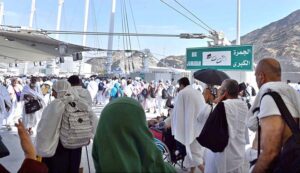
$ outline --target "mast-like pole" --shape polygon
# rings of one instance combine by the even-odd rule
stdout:
[[[1,22],[3,22],[4,12],[4,3],[2,2],[0,2],[0,25],[4,24]]]
[[[36,0],[32,0],[31,7],[31,9],[29,21],[29,28],[32,28],[33,26],[33,21],[35,13],[36,7],[35,8]],[[26,74],[27,74],[28,70],[28,62],[25,62],[24,65],[24,69],[23,73]]]
[[[112,53],[113,41],[113,37],[114,36],[110,35],[108,40],[108,44],[107,59],[107,73],[111,73],[112,59]],[[112,0],[112,7],[110,19],[110,24],[109,33],[113,33],[114,31],[114,20],[116,5],[116,0]]]
[[[84,24],[83,31],[84,33],[87,32],[88,26],[89,9],[89,0],[85,0],[85,9]],[[79,75],[81,74],[82,64],[83,66],[84,57],[83,57],[79,64]],[[82,45],[85,46],[86,46],[86,40],[87,36],[85,33],[83,36]]]
[[[64,0],[58,0],[58,13],[57,18],[56,31],[59,31],[60,30],[61,22],[62,9],[64,2]],[[56,39],[59,39],[59,34],[57,34],[56,37]]]
[[[89,0],[85,0],[85,12],[84,21],[84,25],[83,32],[87,32],[88,24],[89,10]],[[86,46],[86,36],[84,33],[83,37],[83,41],[82,39],[83,42],[82,43],[83,46]]]
[[[29,27],[32,28],[33,26],[33,21],[35,13],[36,7],[35,8],[36,0],[32,0],[31,9],[30,18],[29,23]]]
[[[240,45],[240,0],[237,0],[237,32],[236,45]]]

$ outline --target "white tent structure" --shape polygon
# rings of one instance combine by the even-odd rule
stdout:
[[[20,63],[28,61],[32,62],[53,60],[55,58],[59,57],[72,56],[73,53],[81,52],[86,51],[95,50],[97,49],[77,45],[64,42],[54,39],[46,35],[41,31],[24,29],[6,29],[2,28],[0,31],[0,62],[9,63]]]

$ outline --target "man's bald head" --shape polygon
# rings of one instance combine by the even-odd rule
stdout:
[[[260,60],[256,68],[255,74],[256,76],[256,80],[259,88],[265,83],[273,81],[281,81],[281,68],[280,64],[276,59],[272,58],[267,58]]]

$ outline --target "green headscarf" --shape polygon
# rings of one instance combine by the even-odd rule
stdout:
[[[176,172],[172,166],[163,161],[161,152],[157,148],[153,142],[153,138],[146,125],[146,118],[144,110],[138,102],[130,98],[118,98],[107,105],[102,112],[94,140],[92,152],[96,172]]]

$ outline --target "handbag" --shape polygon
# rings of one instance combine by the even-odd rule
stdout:
[[[41,109],[42,107],[41,103],[37,100],[35,99],[30,99],[27,103],[26,101],[24,105],[25,107],[25,113],[27,114],[31,114]]]
[[[225,111],[225,107],[223,102],[220,102],[216,107],[210,114],[200,134],[196,139],[202,146],[207,148],[214,152],[223,152],[227,145],[229,140],[229,136],[228,125]]]
[[[300,130],[297,124],[294,120],[292,116],[281,97],[278,93],[273,91],[274,92],[269,92],[265,93],[262,97],[266,95],[271,95],[274,100],[280,112],[283,119],[291,130],[292,134],[283,145],[280,153],[277,157],[272,163],[268,170],[268,172],[279,173],[296,173],[300,172]],[[260,141],[258,144],[258,151],[260,151]],[[258,135],[260,136],[260,130]],[[258,155],[259,157],[259,152]]]
[[[0,135],[0,158],[2,158],[8,156],[10,153],[6,146],[5,145],[2,141],[2,137]]]

